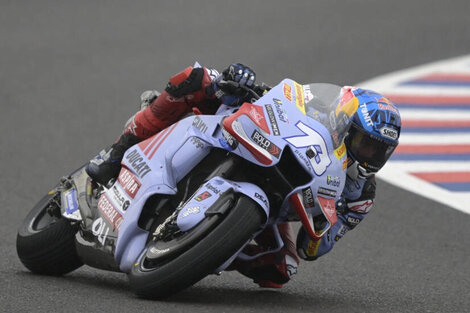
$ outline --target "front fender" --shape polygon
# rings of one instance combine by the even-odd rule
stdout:
[[[180,211],[177,218],[177,225],[181,231],[187,231],[200,223],[206,216],[206,214],[211,207],[219,198],[223,194],[231,189],[232,189],[234,193],[240,193],[245,195],[258,203],[263,210],[267,221],[269,216],[269,202],[267,197],[263,190],[254,184],[243,182],[236,182],[217,176],[216,176],[203,185],[198,190],[184,205]]]

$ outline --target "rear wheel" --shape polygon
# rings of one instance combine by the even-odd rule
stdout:
[[[78,256],[75,249],[75,235],[78,229],[78,225],[74,226],[71,222],[60,215],[59,199],[60,194],[56,192],[53,192],[43,197],[33,208],[23,221],[18,231],[17,238],[17,252],[20,259],[24,266],[34,273],[52,275],[62,275],[72,271],[83,265]]]
[[[208,217],[198,225],[186,233],[181,237],[165,243],[165,247],[170,251],[177,251],[167,257],[157,259],[149,258],[146,251],[137,259],[129,274],[131,285],[137,295],[147,298],[161,298],[177,292],[192,285],[213,272],[233,255],[249,240],[252,235],[261,225],[265,219],[265,214],[256,202],[241,194],[235,201],[233,205],[224,215],[216,214]],[[156,247],[158,243],[150,241],[146,250]]]

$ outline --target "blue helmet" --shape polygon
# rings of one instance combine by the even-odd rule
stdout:
[[[355,165],[360,175],[364,176],[368,176],[379,171],[389,158],[397,146],[401,128],[401,120],[399,111],[390,101],[381,94],[368,90],[357,88],[351,89],[358,100],[358,108],[353,117],[351,127],[347,136],[345,142],[349,156],[353,162],[350,166]]]

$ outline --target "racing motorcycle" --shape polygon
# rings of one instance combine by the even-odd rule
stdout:
[[[32,272],[51,275],[63,275],[85,264],[96,268],[127,273],[132,289],[140,296],[148,298],[161,298],[175,293],[194,284],[209,274],[223,272],[235,259],[248,260],[261,256],[243,254],[243,248],[264,229],[272,228],[277,246],[262,254],[280,251],[283,243],[276,224],[299,220],[312,240],[319,240],[337,221],[335,203],[339,199],[345,183],[346,155],[344,139],[357,105],[354,101],[344,101],[342,87],[330,84],[312,84],[302,85],[290,79],[285,79],[261,95],[248,88],[239,86],[252,94],[252,101],[237,107],[221,105],[215,115],[193,115],[185,118],[127,150],[122,161],[122,168],[117,179],[105,186],[92,181],[85,171],[85,165],[64,178],[36,204],[20,226],[17,237],[17,251],[22,264]],[[337,183],[330,184],[332,177]]]

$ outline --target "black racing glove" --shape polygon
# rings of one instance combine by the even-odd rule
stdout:
[[[231,65],[223,71],[221,75],[214,80],[214,88],[216,96],[225,104],[230,105],[238,105],[250,98],[249,93],[246,89],[246,86],[250,88],[255,86],[256,75],[252,69],[240,63],[236,63]]]

